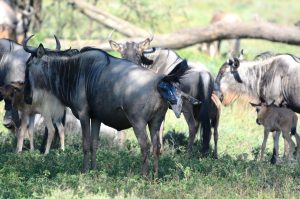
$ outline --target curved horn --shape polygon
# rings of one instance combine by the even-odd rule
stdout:
[[[37,49],[30,47],[27,46],[28,41],[35,35],[32,35],[28,37],[23,40],[22,44],[25,51],[32,54],[34,53],[34,55],[37,51]]]
[[[113,33],[115,32],[115,29],[113,29],[108,36],[107,39],[110,41]]]
[[[150,33],[150,37],[149,38],[150,42],[154,39],[154,35],[152,31],[150,32],[148,33]]]
[[[60,42],[56,36],[55,34],[54,36],[56,43],[56,50],[60,50],[61,49],[61,45]]]
[[[238,58],[239,60],[243,60],[244,58],[244,50],[242,49]]]

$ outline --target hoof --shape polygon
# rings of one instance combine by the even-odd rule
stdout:
[[[273,165],[276,164],[277,160],[277,157],[276,159],[273,155],[270,161],[272,165],[273,163]]]

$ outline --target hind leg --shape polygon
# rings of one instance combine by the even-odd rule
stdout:
[[[292,155],[294,148],[295,150],[295,144],[293,142],[289,133],[289,130],[284,130],[283,129],[282,134],[284,138],[287,142],[286,151],[287,149],[286,153],[287,152],[286,156],[285,156],[287,160],[290,160],[291,158],[291,153]]]
[[[30,142],[30,151],[34,151],[34,139],[33,141],[34,137],[34,125],[35,115],[30,115],[29,117],[28,130],[27,128]]]
[[[164,152],[163,151],[163,136],[164,128],[165,120],[163,120],[160,127],[159,134],[160,149],[160,153]]]
[[[297,146],[296,149],[296,160],[300,160],[300,137],[298,133],[296,132],[295,131],[295,136],[294,134],[296,141]]]
[[[149,124],[148,124],[150,132],[152,145],[154,160],[154,177],[157,177],[158,173],[158,164],[160,153],[161,150],[159,149],[161,148],[160,143],[160,139],[159,132],[161,125],[163,121],[163,117],[158,116],[158,117],[155,118],[151,120]]]
[[[183,109],[183,114],[188,125],[189,129],[189,134],[188,151],[188,156],[190,157],[192,156],[193,146],[195,139],[195,137],[199,127],[199,121],[196,121],[196,120],[193,114],[192,108],[189,106],[185,106]]]
[[[55,123],[56,127],[57,127],[60,140],[60,145],[62,150],[64,151],[65,147],[64,138],[65,140],[65,129],[64,125],[60,122],[56,122],[58,123]]]
[[[218,126],[215,126],[214,129],[214,158],[217,159],[218,159],[218,148],[217,150],[218,146],[217,148],[218,142]]]
[[[45,150],[45,154],[48,154],[50,150],[51,144],[53,140],[55,132],[55,128],[51,118],[47,117],[47,119],[45,116],[45,120],[48,131],[47,143],[46,144]]]
[[[143,122],[134,122],[132,123],[133,129],[135,134],[141,149],[142,159],[142,166],[141,171],[143,176],[146,176],[148,172],[148,161],[150,149],[150,145],[146,130],[146,124]]]

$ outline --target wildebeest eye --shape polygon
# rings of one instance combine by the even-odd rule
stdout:
[[[256,108],[256,112],[258,113],[259,112],[259,108]]]

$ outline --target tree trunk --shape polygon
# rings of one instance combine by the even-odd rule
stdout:
[[[150,34],[146,31],[126,21],[108,13],[101,10],[92,5],[89,4],[82,0],[70,0],[69,2],[73,4],[78,10],[91,19],[96,21],[109,28],[113,29],[122,34],[126,36],[133,37],[141,37],[149,35]]]
[[[215,41],[221,39],[243,38],[262,39],[277,42],[285,43],[295,45],[300,45],[300,28],[296,26],[279,25],[277,24],[265,22],[254,22],[242,23],[231,24],[223,23],[212,24],[206,27],[200,27],[188,28],[177,32],[165,34],[157,35],[155,36],[153,42],[152,40],[151,46],[155,46],[174,49],[178,49],[183,48],[194,45],[198,43]],[[65,41],[67,40],[61,42],[66,46],[78,47],[89,46],[96,46],[105,50],[110,50],[110,45],[109,47],[108,41],[93,40],[73,41]],[[121,43],[127,41],[141,41],[146,39],[141,37],[136,37],[116,41]]]
[[[42,15],[41,17],[42,11],[42,0],[31,0],[30,3],[31,7],[32,6],[34,10],[34,16],[32,18],[32,22],[31,20],[33,32],[38,32],[40,30],[42,22]]]

